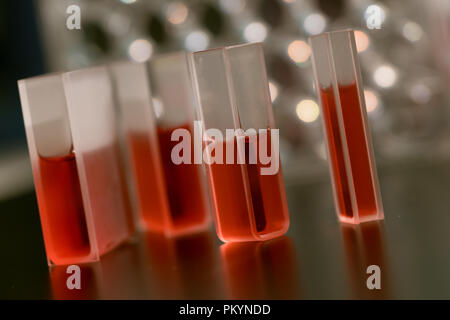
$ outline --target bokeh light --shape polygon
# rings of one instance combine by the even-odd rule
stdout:
[[[264,41],[267,36],[267,28],[264,23],[258,22],[252,22],[245,27],[243,35],[244,35],[244,39],[248,42],[260,42]]]
[[[410,21],[405,23],[402,29],[402,33],[405,38],[410,41],[413,42],[419,41],[422,37],[423,35],[423,30],[421,26],[414,22]]]
[[[373,75],[373,78],[376,84],[381,87],[384,88],[392,87],[396,82],[397,80],[397,72],[392,66],[386,65],[382,65],[376,69]]]
[[[319,116],[320,112],[318,104],[313,100],[308,99],[304,99],[299,102],[296,107],[296,113],[299,119],[304,122],[309,123],[314,122]]]
[[[315,35],[321,33],[325,30],[326,26],[326,21],[325,17],[321,14],[317,13],[314,13],[309,15],[304,19],[303,26],[306,32],[312,35]]]
[[[291,42],[288,47],[288,54],[291,59],[292,60],[297,63],[302,63],[308,60],[311,54],[311,49],[309,45],[309,44],[304,41],[300,40],[296,40],[292,42]]]
[[[370,40],[368,36],[365,32],[359,30],[355,30],[354,33],[357,50],[359,52],[364,52],[368,48],[370,44]]]
[[[130,58],[137,62],[144,62],[148,60],[151,56],[153,52],[153,48],[151,43],[148,40],[144,39],[138,39],[133,41],[130,45],[128,49],[128,51]]]
[[[189,12],[188,9],[183,3],[179,2],[173,2],[168,5],[166,12],[166,16],[168,21],[173,24],[181,24],[185,21],[187,17]]]
[[[432,93],[430,88],[426,85],[421,83],[417,83],[410,87],[409,94],[410,97],[415,103],[420,104],[425,104],[429,102],[431,98]]]
[[[377,96],[373,90],[367,89],[365,90],[364,91],[364,95],[366,107],[367,112],[373,112],[378,107],[379,101],[378,97]]]
[[[206,32],[202,31],[195,31],[188,34],[188,35],[185,39],[184,44],[185,48],[190,51],[198,51],[205,50],[208,46],[210,41],[209,36]]]

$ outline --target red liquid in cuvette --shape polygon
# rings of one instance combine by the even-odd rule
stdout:
[[[344,137],[340,137],[339,120],[334,95],[331,88],[321,89],[321,97],[323,108],[323,114],[328,142],[331,165],[334,181],[338,205],[338,210],[340,215],[351,218],[355,215],[352,208],[350,185],[346,172],[346,166],[342,141],[346,140],[349,159],[349,168],[352,174],[355,193],[355,198],[359,217],[374,215],[377,213],[377,209],[374,186],[371,171],[371,166],[369,156],[365,130],[359,101],[358,90],[355,84],[346,86],[339,86],[339,92],[344,129]]]
[[[134,173],[136,181],[141,214],[148,228],[156,231],[172,233],[177,233],[202,228],[208,223],[209,219],[205,204],[200,165],[193,164],[193,155],[190,164],[174,164],[171,158],[172,148],[180,142],[171,140],[171,134],[176,128],[157,128],[157,146],[153,146],[148,133],[131,133],[129,137],[133,161]],[[191,131],[188,125],[178,127]]]
[[[173,232],[191,229],[197,229],[206,226],[209,222],[209,218],[204,195],[201,167],[199,164],[194,164],[194,152],[191,152],[191,164],[186,164],[182,163],[177,165],[172,162],[171,155],[172,150],[180,141],[171,141],[171,136],[173,131],[178,128],[187,130],[191,133],[191,137],[193,137],[192,131],[190,125],[184,125],[176,128],[158,128],[158,137],[165,182],[170,211],[171,228]],[[193,139],[191,139],[191,150],[194,150],[193,145]]]
[[[148,133],[146,132],[131,132],[129,135],[129,142],[132,159],[132,164],[133,168],[140,213],[143,222],[147,228],[158,231],[163,232],[165,224],[165,216],[169,215],[166,189],[163,177],[159,154],[157,146],[153,146]]]
[[[130,237],[134,230],[131,208],[123,169],[119,156],[119,147],[117,142],[100,148],[82,153],[82,159],[87,200],[93,217],[95,236],[95,252],[91,251],[92,245],[89,240],[86,217],[80,184],[80,177],[77,167],[74,153],[61,157],[39,158],[40,179],[38,197],[42,224],[48,258],[54,264],[66,264],[91,261]]]
[[[38,194],[39,198],[40,211],[48,258],[54,263],[61,264],[74,258],[81,258],[89,255],[90,251],[90,245],[84,211],[79,180],[74,152],[66,156],[46,158],[40,157],[39,160],[41,190]]]
[[[257,162],[253,164],[249,163],[251,153],[257,154],[258,136],[235,138],[224,142],[205,142],[205,144],[222,143],[224,158],[222,164],[215,163],[207,166],[213,195],[216,217],[216,226],[219,237],[224,241],[243,241],[260,240],[281,235],[287,230],[289,222],[281,167],[275,175],[261,175],[260,168],[270,166],[261,164],[259,157],[256,157]],[[238,139],[244,139],[245,159],[245,164],[237,163]],[[234,164],[226,164],[226,153],[227,147],[234,150]],[[267,134],[268,148],[270,151],[270,129]]]

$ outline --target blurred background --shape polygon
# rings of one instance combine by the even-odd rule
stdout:
[[[335,235],[348,236],[348,232],[330,229],[335,220],[317,98],[314,90],[308,36],[326,31],[348,28],[354,28],[362,71],[366,104],[370,122],[387,220],[390,216],[387,240],[397,239],[395,234],[414,240],[419,254],[409,256],[409,244],[397,241],[391,259],[406,263],[435,260],[443,263],[438,271],[419,264],[408,273],[399,267],[394,273],[412,279],[421,273],[423,277],[418,287],[412,290],[405,282],[396,285],[409,298],[430,296],[449,297],[450,293],[439,275],[450,266],[447,256],[444,261],[434,248],[434,242],[442,245],[441,251],[449,249],[446,225],[450,228],[450,222],[445,215],[450,207],[447,194],[450,169],[447,164],[450,159],[450,0],[371,1],[367,0],[182,0],[177,1],[147,0],[37,0],[33,1],[0,1],[0,214],[5,214],[0,223],[5,227],[13,225],[30,237],[41,239],[17,86],[18,79],[54,71],[65,71],[122,59],[146,61],[157,55],[179,50],[196,51],[214,47],[245,42],[263,42],[276,124],[280,128],[282,161],[291,213],[296,209],[311,212],[294,221],[291,233],[303,231],[322,250],[322,262],[330,263],[336,254],[326,249]],[[74,4],[81,8],[81,30],[67,30],[66,23],[68,6]],[[42,242],[31,244],[35,257],[44,263],[33,272],[41,274],[46,270]],[[306,247],[307,240],[295,240],[297,247],[303,248],[309,258],[318,257]],[[310,283],[305,286],[312,290],[311,297],[322,297],[320,288]],[[315,215],[319,210],[326,211],[326,221],[317,222]],[[48,286],[47,279],[42,279],[29,290],[35,289]],[[439,227],[427,225],[424,220],[438,222],[437,217],[445,222]],[[311,224],[311,230],[296,224],[301,219]],[[322,282],[340,278],[337,271]],[[21,209],[25,212],[18,218],[10,213]],[[301,267],[312,272],[317,267],[311,264]],[[332,290],[326,297],[343,297]],[[32,273],[20,281],[24,284],[33,277]],[[431,236],[418,236],[420,228]],[[25,240],[18,248],[29,246],[30,242]],[[33,203],[33,208],[26,207],[26,203]]]
[[[0,5],[0,37],[1,49],[0,101],[0,199],[32,186],[31,173],[26,155],[26,144],[16,83],[18,79],[54,71],[70,70],[119,59],[146,61],[156,55],[179,50],[196,51],[218,46],[257,41],[263,42],[277,127],[281,128],[282,150],[285,177],[288,182],[307,182],[327,175],[325,152],[319,117],[320,113],[314,91],[308,36],[331,30],[346,28],[354,28],[362,68],[366,102],[374,138],[376,158],[379,166],[400,165],[405,162],[433,160],[450,157],[450,145],[448,89],[450,80],[450,57],[447,53],[450,46],[449,28],[450,6],[446,0],[420,1],[416,0],[404,1],[335,0],[233,0],[147,1],[141,0],[75,1],[39,0],[35,1],[5,2]],[[81,8],[81,30],[66,29],[67,9],[73,3]],[[373,25],[373,12],[378,12],[379,27]]]

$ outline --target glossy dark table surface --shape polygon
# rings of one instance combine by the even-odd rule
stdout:
[[[100,262],[82,266],[82,289],[78,291],[67,291],[65,267],[59,267],[49,270],[46,263],[35,197],[33,191],[0,203],[0,239],[1,253],[0,276],[0,298],[18,298],[153,299],[281,298],[296,299],[398,298],[402,299],[429,298],[450,298],[450,165],[443,161],[439,164],[403,165],[383,168],[379,173],[386,218],[384,222],[363,224],[359,228],[339,224],[334,212],[330,185],[327,177],[312,182],[290,181],[287,186],[291,223],[288,234],[284,237],[261,243],[235,244],[222,245],[212,231],[180,238],[168,239],[152,234],[141,234],[134,243],[123,246],[104,256]],[[380,265],[382,291],[368,290],[366,286],[366,267],[373,264]]]

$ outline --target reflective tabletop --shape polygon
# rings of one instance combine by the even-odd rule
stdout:
[[[0,298],[77,299],[342,299],[383,299],[450,298],[450,173],[450,163],[425,163],[386,167],[379,171],[385,215],[384,221],[355,226],[340,224],[335,216],[330,183],[326,175],[319,179],[302,183],[301,179],[290,179],[286,185],[291,221],[290,228],[286,236],[265,242],[221,244],[213,230],[177,238],[169,238],[149,233],[137,235],[134,240],[103,256],[100,262],[81,266],[81,290],[68,290],[66,286],[66,267],[47,267],[34,190],[0,203],[0,240],[2,262],[0,266]],[[381,271],[381,290],[368,290],[366,283],[368,276],[367,267],[371,265],[378,265]]]

